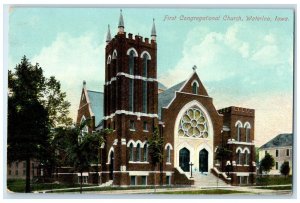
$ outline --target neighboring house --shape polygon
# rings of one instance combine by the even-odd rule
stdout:
[[[280,168],[282,164],[286,161],[289,162],[290,170],[290,176],[292,173],[292,168],[293,162],[292,164],[293,157],[292,153],[293,145],[293,134],[291,133],[288,133],[284,134],[280,134],[260,147],[259,150],[259,161],[261,161],[267,153],[271,155],[274,159],[275,161],[275,165],[270,171],[268,174],[273,175],[280,175]]]
[[[16,162],[8,163],[7,166],[7,179],[25,179],[26,177],[26,161],[14,161]],[[39,162],[33,160],[29,163],[31,164],[30,168],[31,172],[30,173],[30,177],[31,179],[39,175],[40,171],[39,166]]]

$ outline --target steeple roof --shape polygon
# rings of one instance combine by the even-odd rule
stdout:
[[[156,33],[156,31],[154,19],[153,17],[153,24],[151,32],[151,36],[157,36]]]
[[[106,41],[107,42],[111,41],[111,36],[110,29],[110,25],[108,25],[108,30],[107,34]]]
[[[122,9],[120,10],[120,14],[119,21],[118,28],[123,27],[124,29],[124,22],[122,13]]]

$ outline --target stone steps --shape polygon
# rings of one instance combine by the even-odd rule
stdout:
[[[216,176],[210,173],[194,173],[193,175],[194,183],[194,187],[226,187],[230,186],[221,179],[216,177]]]

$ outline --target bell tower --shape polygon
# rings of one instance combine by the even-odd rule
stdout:
[[[151,40],[138,35],[133,36],[133,34],[125,32],[125,26],[122,11],[121,9],[119,20],[117,33],[112,39],[109,25],[108,28],[105,52],[105,74],[104,97],[104,128],[109,128],[114,131],[106,136],[106,140],[102,155],[102,168],[104,181],[113,180],[113,184],[118,185],[129,185],[129,175],[128,171],[146,171],[151,169],[149,161],[147,146],[147,141],[152,135],[154,127],[158,125],[158,93],[157,70],[157,55],[156,32],[154,19],[151,32]]]

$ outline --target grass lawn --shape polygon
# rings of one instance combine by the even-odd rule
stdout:
[[[285,177],[283,176],[262,176],[264,177],[257,176],[256,181],[256,185],[260,186],[273,185],[281,185],[292,184],[292,176]]]
[[[39,190],[45,190],[56,189],[65,188],[76,187],[80,187],[80,184],[65,184],[59,183],[61,184],[55,183],[34,183],[32,184],[31,185],[31,189],[32,191]],[[12,191],[15,192],[24,193],[25,191],[25,179],[11,179],[7,180],[7,188]],[[94,185],[83,185],[83,187],[92,186]]]
[[[219,189],[213,189],[211,190],[202,190],[188,191],[184,191],[162,192],[156,193],[159,194],[196,194],[194,195],[199,194],[209,194],[207,195],[216,194],[231,194],[244,193],[246,192],[240,191],[229,190]]]

